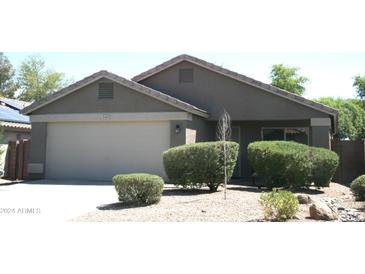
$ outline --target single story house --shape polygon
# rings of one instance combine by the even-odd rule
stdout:
[[[166,178],[162,161],[162,152],[171,147],[188,143],[216,140],[216,122],[225,109],[230,115],[232,122],[232,139],[240,144],[240,153],[234,176],[246,178],[251,175],[252,171],[247,159],[247,145],[251,142],[259,140],[291,140],[315,146],[330,148],[330,139],[336,129],[337,111],[331,108],[202,60],[188,55],[180,55],[129,80],[106,71],[100,71],[51,95],[43,101],[36,102],[24,109],[23,113],[30,116],[32,127],[31,154],[28,173],[34,178],[108,180],[117,173],[146,172],[157,174]]]
[[[20,113],[23,108],[30,105],[30,103],[13,99],[5,98],[0,98],[0,126],[3,132],[3,142],[7,143],[10,141],[15,141],[25,139],[30,139],[31,135],[31,127],[29,117]]]

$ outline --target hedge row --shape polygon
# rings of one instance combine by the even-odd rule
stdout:
[[[229,180],[233,173],[237,158],[239,149],[239,144],[232,142],[206,142],[184,145],[172,148],[163,153],[163,161],[166,173],[169,179],[170,183],[181,186],[184,188],[199,188],[206,185],[213,191],[216,191],[219,185],[224,182],[224,146],[226,146],[227,152],[226,163],[227,161],[227,176]]]
[[[339,160],[338,156],[335,152],[322,148],[312,147],[294,142],[278,141],[261,141],[251,143],[248,147],[248,156],[250,163],[257,175],[263,178],[268,187],[284,187],[295,188],[313,185],[323,187],[329,186],[330,181],[334,174],[338,166]]]

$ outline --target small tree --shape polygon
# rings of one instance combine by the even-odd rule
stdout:
[[[18,85],[14,82],[15,71],[12,65],[6,56],[1,52],[0,53],[0,96],[3,97],[10,98],[14,98],[15,93],[18,88]]]
[[[272,81],[271,85],[301,96],[304,94],[305,90],[304,84],[310,80],[306,77],[298,75],[299,68],[287,66],[283,64],[276,64],[272,66],[270,77]]]
[[[64,74],[59,72],[54,71],[47,69],[45,60],[39,55],[34,55],[26,58],[22,63],[19,70],[18,77],[18,84],[20,88],[20,93],[18,99],[26,101],[38,101],[45,98],[50,94],[61,88],[65,87],[70,82],[67,80],[65,80]]]
[[[354,79],[353,87],[357,88],[356,89],[357,95],[360,99],[364,99],[365,97],[365,76],[363,76],[357,75],[359,76],[355,76]]]
[[[365,138],[365,109],[363,106],[364,101],[357,99],[349,99],[326,97],[322,97],[324,98],[315,99],[315,101],[333,108],[338,109],[339,113],[338,118],[338,124],[337,131],[334,137],[338,139],[345,139],[356,140],[360,139]]]
[[[229,141],[231,137],[231,121],[229,113],[225,110],[224,110],[218,121],[217,130],[217,136],[218,140],[223,141],[224,164],[224,193],[224,198],[226,201],[227,195],[227,180],[228,182],[227,173],[227,158],[229,154],[227,150],[228,150],[228,145],[227,147],[226,141]]]

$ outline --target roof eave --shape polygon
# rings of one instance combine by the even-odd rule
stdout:
[[[142,93],[155,99],[171,105],[177,108],[185,111],[205,118],[209,118],[209,114],[205,111],[195,107],[189,104],[158,91],[148,87],[142,85],[136,82],[131,81],[112,73],[105,71],[100,71],[77,82],[49,96],[45,99],[39,102],[35,102],[27,107],[24,108],[21,112],[22,114],[29,115],[36,110],[41,108],[73,92],[90,84],[103,78],[106,78],[113,81]]]
[[[212,71],[223,75],[230,78],[244,83],[268,92],[281,97],[303,105],[332,116],[338,115],[338,111],[334,109],[319,103],[314,102],[310,100],[287,91],[259,81],[240,74],[235,72],[205,61],[185,54],[173,58],[163,63],[140,74],[132,78],[133,81],[139,82],[152,76],[168,68],[185,61],[192,63],[196,65]]]

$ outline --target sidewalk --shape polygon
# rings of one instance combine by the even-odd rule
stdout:
[[[18,183],[23,182],[22,180],[13,180],[15,181],[0,178],[0,185],[10,185]]]

